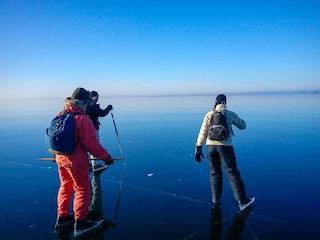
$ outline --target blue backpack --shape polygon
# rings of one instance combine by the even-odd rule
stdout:
[[[53,154],[58,154],[62,155],[71,154],[74,150],[77,144],[75,137],[75,125],[73,115],[80,113],[70,113],[65,111],[62,115],[56,117],[51,121],[50,126],[46,129],[45,140],[46,147],[47,147],[49,152]]]

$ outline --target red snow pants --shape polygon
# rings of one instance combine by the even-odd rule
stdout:
[[[58,206],[57,210],[58,214],[58,217],[64,217],[70,215],[70,201],[74,191],[74,195],[73,206],[74,216],[76,220],[85,219],[88,213],[91,192],[90,187],[90,180],[88,166],[84,167],[67,166],[65,167],[58,165],[58,171],[60,179],[60,187],[58,193],[57,202]]]

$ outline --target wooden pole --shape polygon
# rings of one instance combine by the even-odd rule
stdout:
[[[53,157],[45,157],[43,158],[36,158],[36,160],[45,161],[55,161],[55,158]],[[125,158],[113,158],[111,159],[115,161],[121,160],[125,160]],[[89,160],[101,160],[103,159],[89,158]]]

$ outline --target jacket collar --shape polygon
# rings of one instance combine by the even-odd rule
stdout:
[[[225,104],[218,104],[215,108],[214,110],[222,112],[224,112],[228,109],[227,108]]]
[[[81,108],[73,105],[72,104],[68,104],[65,106],[65,110],[68,112],[76,112],[85,113],[84,109]]]

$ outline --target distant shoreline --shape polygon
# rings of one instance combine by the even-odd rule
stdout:
[[[100,97],[115,98],[150,98],[173,97],[198,97],[215,96],[218,94],[224,93],[228,96],[257,96],[280,95],[303,95],[308,94],[313,95],[320,94],[320,90],[290,90],[292,91],[286,90],[288,91],[259,91],[237,92],[223,92],[201,93],[192,93],[170,94],[136,94],[126,94],[120,95],[122,94],[107,95],[109,96],[100,95]],[[38,99],[47,100],[60,99],[64,97],[58,97],[60,96],[54,97],[33,97],[31,96],[27,98],[2,98],[2,100],[9,100]]]
[[[142,97],[140,98],[149,97],[186,97],[191,96],[189,97],[214,96],[223,93],[230,96],[240,96],[261,95],[291,95],[312,94],[320,94],[320,90],[293,90],[291,91],[255,91],[249,92],[251,91],[245,92],[231,92],[201,93],[192,93],[172,94],[161,94],[145,95],[139,94],[141,95],[112,95],[106,96],[109,97]],[[102,95],[101,97],[106,97]]]

